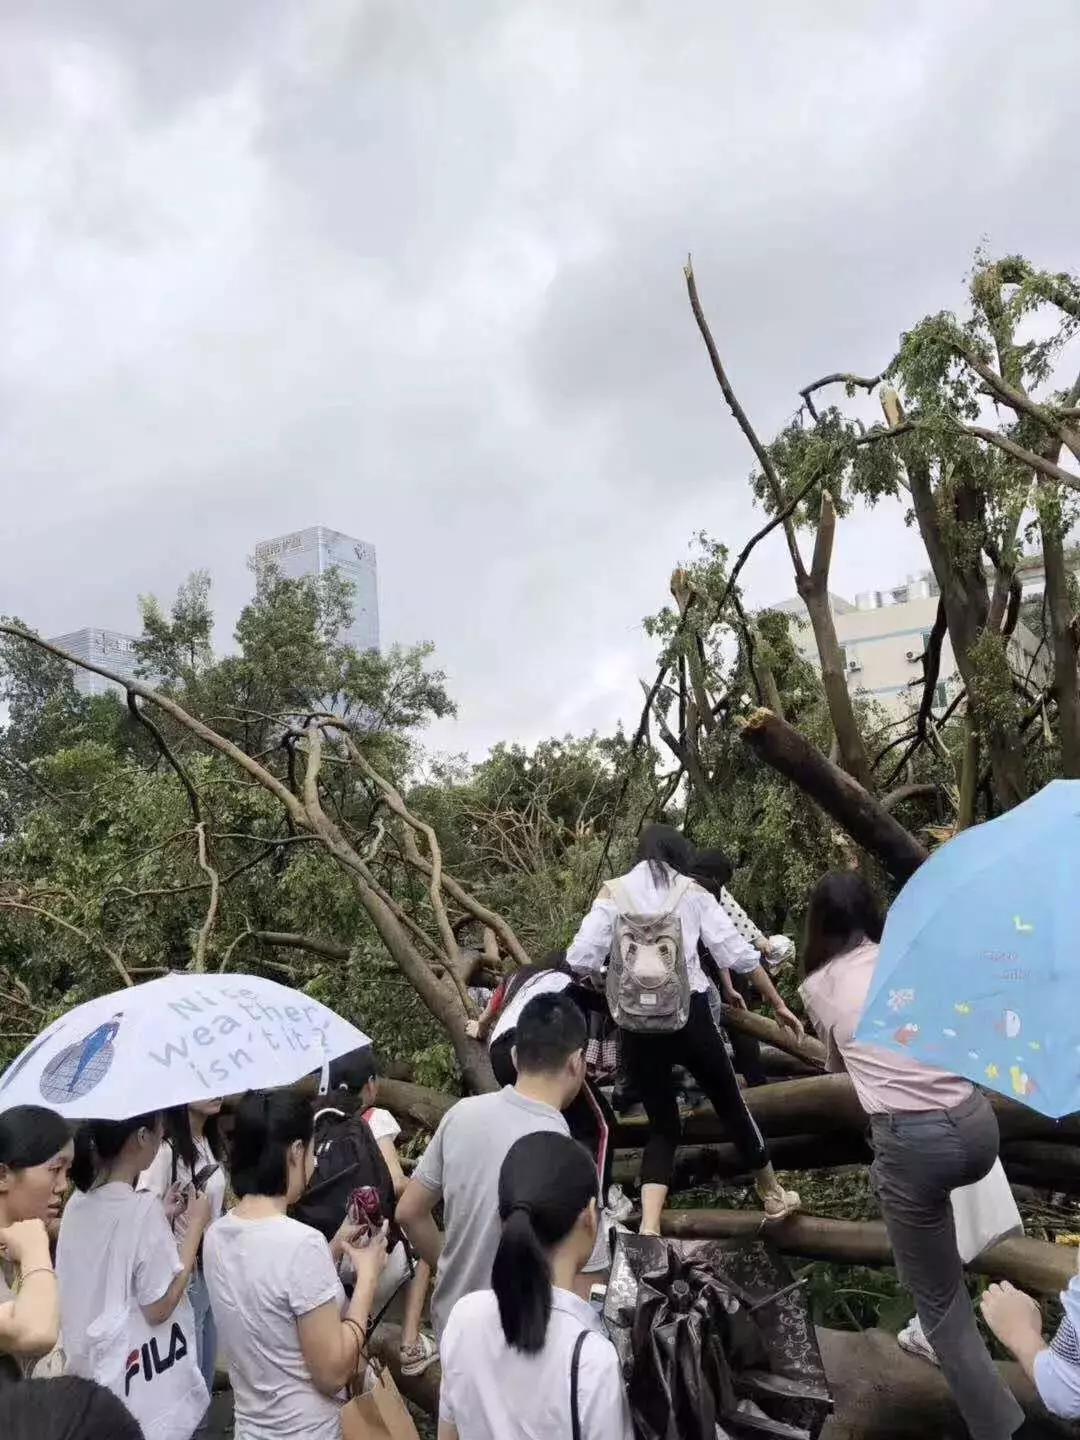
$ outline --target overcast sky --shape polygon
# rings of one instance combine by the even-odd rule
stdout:
[[[1080,5],[1070,0],[1007,6],[991,0],[723,4],[704,0],[6,0],[0,12],[0,459],[5,505],[0,544],[0,606],[50,634],[86,624],[135,629],[139,591],[168,597],[193,567],[212,570],[222,647],[252,583],[244,562],[259,539],[320,522],[376,544],[385,641],[434,640],[462,714],[432,739],[453,750],[633,721],[653,655],[639,620],[665,602],[668,574],[701,528],[738,547],[757,524],[748,493],[749,451],[723,406],[686,303],[681,264],[692,250],[703,300],[732,377],[764,436],[792,415],[799,385],[834,367],[873,372],[916,317],[961,302],[964,271],[979,240],[1058,269],[1077,264]],[[898,510],[845,522],[838,539],[832,588],[844,594],[897,581],[923,562]],[[793,591],[785,550],[761,548],[746,575],[750,600],[763,604]]]

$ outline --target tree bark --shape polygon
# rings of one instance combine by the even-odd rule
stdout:
[[[853,1130],[825,1136],[815,1133],[769,1137],[769,1148],[772,1161],[778,1169],[789,1171],[833,1170],[846,1166],[865,1166],[873,1158],[864,1136]],[[671,1188],[676,1193],[714,1182],[751,1178],[745,1157],[730,1141],[717,1144],[681,1147],[677,1152]],[[625,1186],[634,1186],[639,1180],[642,1151],[638,1150],[618,1150],[613,1165],[613,1179]]]
[[[1057,700],[1062,773],[1065,778],[1080,778],[1080,681],[1078,677],[1077,635],[1068,594],[1068,572],[1059,501],[1041,494],[1038,509],[1043,551],[1047,606],[1049,614],[1055,687]]]
[[[857,1265],[890,1265],[894,1261],[883,1221],[850,1221],[798,1214],[780,1224],[767,1226],[768,1238],[781,1252]],[[1032,1293],[1054,1295],[1066,1288],[1075,1271],[1075,1254],[1068,1248],[1038,1240],[1021,1237],[1006,1240],[984,1252],[968,1268],[974,1273],[1009,1282]],[[662,1226],[664,1234],[680,1239],[759,1238],[766,1218],[761,1211],[704,1210],[664,1211]]]
[[[951,536],[958,526],[962,534],[975,530],[981,537],[986,530],[978,489],[955,480],[951,490],[954,511],[946,528],[939,513],[930,464],[917,439],[899,442],[907,471],[914,515],[941,592],[954,658],[986,744],[998,801],[1003,809],[1012,808],[1026,797],[1023,755],[1008,727],[998,716],[985,681],[972,659],[975,647],[986,630],[990,611],[990,598],[982,563],[983,543],[967,538],[963,547]],[[885,387],[881,396],[883,411],[890,428],[902,423],[905,417],[897,392]],[[1012,704],[1011,688],[1005,703]]]
[[[969,1440],[941,1373],[936,1368],[901,1351],[892,1335],[877,1329],[855,1334],[819,1327],[816,1334],[835,1409],[822,1430],[820,1440]],[[382,1323],[371,1338],[370,1353],[388,1365],[402,1394],[431,1417],[437,1414],[442,1371],[437,1363],[418,1377],[403,1377],[400,1368],[400,1327]],[[1071,1425],[1048,1418],[1017,1364],[999,1364],[999,1371],[1031,1418],[1031,1435],[1045,1438],[1075,1435]]]
[[[828,1134],[852,1130],[865,1135],[869,1124],[847,1075],[830,1074],[760,1086],[743,1092],[746,1104],[765,1137],[777,1135]],[[1053,1121],[996,1093],[987,1094],[997,1115],[1003,1141],[1022,1140],[1054,1141],[1065,1144],[1080,1144],[1080,1114]],[[729,1133],[711,1108],[703,1107],[685,1118],[683,1139],[687,1145],[730,1140]],[[648,1121],[643,1116],[622,1120],[616,1129],[616,1148],[641,1148]]]
[[[751,715],[742,728],[741,738],[758,756],[804,791],[863,847],[879,859],[894,878],[903,883],[927,857],[926,849],[856,781],[835,766],[800,733],[767,710],[758,710]]]
[[[828,591],[828,584],[836,522],[835,509],[831,495],[827,490],[822,493],[821,510],[812,564],[808,572],[801,564],[796,567],[796,588],[807,609],[818,653],[822,680],[843,769],[868,791],[872,788],[872,771],[868,755],[855,715],[844,662],[843,651],[838,639]]]

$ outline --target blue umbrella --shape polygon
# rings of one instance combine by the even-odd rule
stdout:
[[[936,851],[911,877],[889,911],[873,979],[855,1037],[956,1073],[1054,1118],[1080,1111],[1080,781],[1057,780],[1004,816],[961,833]]]

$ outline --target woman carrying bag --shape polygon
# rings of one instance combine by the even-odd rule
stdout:
[[[360,1226],[346,1222],[330,1245],[319,1231],[288,1216],[286,1210],[302,1196],[314,1169],[314,1112],[311,1100],[290,1091],[248,1092],[236,1107],[229,1151],[231,1182],[239,1203],[209,1228],[204,1245],[204,1271],[235,1398],[235,1440],[340,1440],[346,1387],[364,1370],[366,1329],[375,1292],[387,1253],[384,1232],[362,1238]],[[347,1257],[356,1274],[353,1297],[348,1303],[336,1267]]]
[[[709,1003],[710,984],[697,954],[700,940],[719,966],[746,972],[761,995],[773,1005],[778,1022],[800,1037],[803,1027],[775,990],[754,947],[741,937],[718,901],[691,878],[697,853],[683,835],[666,825],[649,825],[642,834],[633,869],[603,886],[567,952],[567,965],[576,974],[598,976],[607,965],[607,995],[610,1012],[620,1028],[625,1077],[647,1111],[649,1130],[641,1167],[641,1233],[658,1234],[682,1131],[674,1075],[676,1065],[687,1068],[727,1127],[754,1179],[768,1221],[776,1223],[799,1210],[799,1194],[782,1188],[774,1172],[767,1145],[746,1104]]]
[[[466,1295],[453,1307],[441,1344],[443,1368],[438,1440],[632,1440],[632,1427],[617,1355],[592,1307],[574,1292],[574,1286],[593,1250],[598,1224],[596,1171],[588,1154],[576,1141],[555,1132],[537,1132],[518,1139],[507,1154],[499,1176],[499,1213],[503,1228],[492,1270],[491,1289]]]
[[[950,1196],[953,1191],[980,1181],[992,1171],[1000,1145],[996,1118],[987,1098],[964,1079],[854,1038],[873,975],[884,920],[867,881],[850,870],[825,876],[811,896],[802,955],[805,979],[799,991],[827,1051],[826,1069],[848,1073],[863,1109],[869,1115],[874,1156],[870,1179],[883,1215],[900,1280],[913,1294],[922,1328],[974,1440],[1005,1440],[1023,1424],[1023,1411],[1000,1378],[979,1333],[964,1281]]]
[[[194,1317],[186,1293],[211,1208],[207,1196],[190,1193],[183,1207],[185,1233],[179,1249],[160,1198],[134,1189],[139,1175],[154,1160],[163,1136],[161,1115],[149,1114],[122,1121],[87,1122],[77,1131],[71,1177],[78,1190],[65,1207],[58,1240],[56,1266],[60,1289],[62,1329],[69,1372],[100,1383],[119,1397],[139,1422],[146,1440],[190,1440],[209,1406],[209,1394],[198,1367]]]

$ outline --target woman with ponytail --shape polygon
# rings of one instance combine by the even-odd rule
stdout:
[[[366,1236],[359,1225],[346,1221],[329,1244],[321,1232],[287,1215],[307,1187],[314,1169],[314,1108],[311,1099],[289,1090],[247,1093],[237,1105],[229,1148],[230,1174],[237,1205],[211,1226],[205,1245],[205,1274],[233,1391],[235,1440],[341,1440],[345,1387],[365,1371],[367,1328],[378,1283],[386,1258],[386,1228]],[[352,1299],[347,1301],[336,1267],[347,1258],[356,1274]]]
[[[0,1385],[29,1373],[37,1361],[54,1349],[59,1331],[59,1298],[46,1225],[58,1217],[67,1191],[73,1148],[67,1125],[55,1112],[36,1106],[14,1107],[0,1115]]]
[[[124,1402],[141,1425],[146,1440],[184,1440],[196,1431],[210,1400],[196,1363],[194,1318],[186,1294],[211,1209],[208,1198],[191,1190],[169,1215],[158,1196],[135,1189],[139,1175],[153,1162],[163,1139],[162,1117],[155,1113],[117,1121],[87,1121],[77,1130],[71,1176],[77,1191],[66,1206],[58,1237],[56,1266],[60,1289],[61,1321],[69,1372],[105,1385]],[[181,1214],[184,1230],[179,1248],[169,1223]],[[142,1363],[132,1370],[129,1356],[145,1351]],[[152,1355],[173,1360],[157,1369]]]
[[[631,1440],[632,1429],[617,1356],[592,1307],[573,1289],[593,1250],[598,1222],[596,1169],[590,1155],[569,1136],[547,1131],[523,1135],[509,1150],[499,1176],[499,1209],[502,1231],[492,1270],[492,1289],[468,1294],[455,1305],[443,1336],[439,1440]]]

